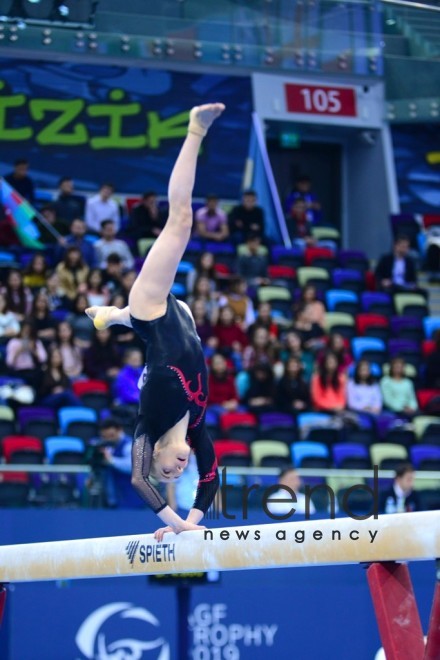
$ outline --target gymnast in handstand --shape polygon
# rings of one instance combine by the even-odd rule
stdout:
[[[218,471],[213,445],[205,425],[205,413],[207,402],[207,371],[201,344],[189,308],[170,293],[177,269],[190,237],[192,225],[191,197],[194,185],[197,159],[202,140],[212,123],[224,111],[224,104],[215,103],[196,107],[191,110],[188,133],[174,167],[169,182],[169,217],[163,230],[152,247],[130,292],[128,308],[120,309],[113,307],[91,307],[86,311],[98,330],[117,324],[122,324],[133,328],[146,345],[146,367],[140,394],[139,415],[135,430],[132,454],[132,485],[166,525],[156,531],[155,538],[161,542],[165,533],[201,529],[200,522],[214,499],[219,483]],[[170,483],[179,478],[187,465],[191,449],[195,452],[200,477],[193,507],[184,521],[167,504],[150,480],[150,476],[161,482]]]

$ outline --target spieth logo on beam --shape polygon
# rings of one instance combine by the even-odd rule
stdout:
[[[133,569],[138,551],[139,549],[139,561],[141,564],[156,563],[175,561],[175,544],[164,543],[150,544],[140,544],[139,539],[128,543],[125,550],[128,560]]]

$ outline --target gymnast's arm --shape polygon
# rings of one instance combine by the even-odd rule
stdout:
[[[178,534],[182,531],[194,529],[195,525],[190,521],[185,521],[176,513],[172,509],[149,480],[153,451],[153,447],[147,436],[144,434],[137,437],[133,443],[132,454],[132,484],[134,488],[139,495],[171,530]]]
[[[198,524],[212,504],[219,486],[219,478],[216,458],[212,441],[204,423],[199,433],[195,438],[191,438],[194,451],[196,458],[199,475],[199,480],[195,500],[192,508],[188,514],[187,521],[194,524]]]

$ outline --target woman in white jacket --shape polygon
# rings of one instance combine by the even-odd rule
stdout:
[[[348,408],[356,412],[362,412],[372,414],[378,414],[381,412],[383,403],[380,387],[375,381],[371,373],[370,364],[365,360],[360,360],[356,366],[353,378],[349,379],[347,386],[347,402]]]

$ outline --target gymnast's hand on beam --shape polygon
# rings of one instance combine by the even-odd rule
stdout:
[[[173,527],[169,526],[158,529],[154,534],[154,537],[157,541],[162,542],[165,533],[172,532],[178,534],[184,531],[192,531],[206,529],[206,527],[182,520],[178,526]]]

